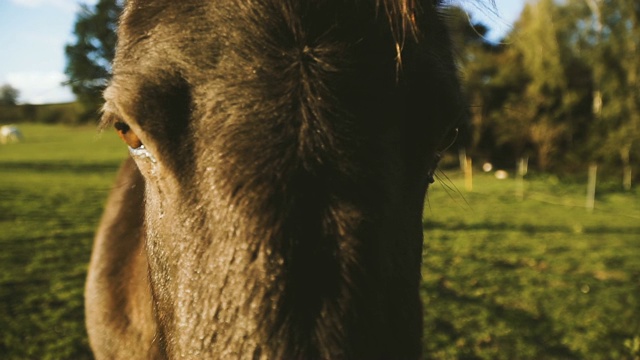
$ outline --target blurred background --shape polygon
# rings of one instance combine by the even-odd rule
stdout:
[[[449,24],[469,109],[469,125],[460,128],[454,143],[447,151],[436,183],[431,187],[425,206],[425,240],[422,293],[424,305],[425,359],[640,359],[640,68],[640,2],[633,0],[496,0],[495,4],[470,0],[449,1],[443,15]],[[115,42],[115,31],[122,0],[0,0],[0,277],[0,359],[91,359],[84,328],[83,287],[94,232],[118,166],[128,154],[115,135],[96,131],[102,91],[108,81]]]

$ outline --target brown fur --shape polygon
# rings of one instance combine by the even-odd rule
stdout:
[[[157,357],[157,351],[154,339],[156,331],[152,312],[147,271],[148,266],[144,252],[143,215],[144,182],[133,160],[128,160],[123,165],[119,173],[102,218],[94,244],[91,270],[87,281],[85,302],[87,309],[92,309],[87,314],[87,324],[92,348],[102,350],[101,357],[115,359]],[[107,332],[116,336],[103,336]]]
[[[335,359],[420,358],[423,315],[418,292],[422,249],[422,207],[426,189],[436,163],[435,150],[444,135],[464,113],[447,36],[434,1],[355,0],[147,1],[130,0],[121,21],[113,81],[106,93],[105,122],[125,122],[150,155],[134,157],[144,179],[128,164],[121,173],[97,237],[87,285],[87,317],[90,339],[97,358],[232,358]],[[145,183],[144,201],[139,191]]]

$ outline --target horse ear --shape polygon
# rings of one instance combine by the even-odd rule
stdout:
[[[116,130],[119,136],[127,145],[133,149],[136,149],[142,146],[142,142],[129,126],[129,125],[121,121],[119,121],[114,123],[114,127]]]

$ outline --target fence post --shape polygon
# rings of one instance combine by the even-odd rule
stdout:
[[[521,157],[517,164],[516,187],[516,196],[518,200],[522,201],[524,198],[524,177],[528,170],[528,158]]]
[[[466,172],[466,163],[467,161],[466,150],[464,147],[460,147],[458,151],[459,159],[460,169],[463,173]]]
[[[465,187],[467,192],[472,192],[473,188],[473,180],[472,159],[470,158],[466,158],[464,175],[465,173]]]
[[[632,167],[630,166],[625,166],[623,169],[623,186],[625,190],[626,191],[630,191],[632,188],[632,178],[633,180],[632,171]]]
[[[586,208],[588,212],[593,212],[595,205],[596,182],[597,178],[597,164],[593,163],[589,165],[588,179],[588,183],[586,203]]]

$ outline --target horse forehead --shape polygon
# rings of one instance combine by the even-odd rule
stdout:
[[[130,96],[136,93],[140,84],[149,83],[163,84],[180,76],[192,85],[214,83],[222,77],[227,78],[236,76],[232,72],[240,72],[245,76],[252,77],[258,67],[267,72],[273,71],[269,66],[287,61],[286,54],[314,40],[287,41],[296,36],[292,34],[294,25],[286,22],[295,20],[286,17],[296,11],[287,14],[279,0],[259,0],[249,4],[235,0],[222,0],[217,2],[190,0],[178,1],[128,1],[120,25],[118,34],[119,40],[113,68],[114,76],[109,91],[104,95],[108,100]],[[304,0],[309,3],[322,4],[326,1]],[[265,9],[278,12],[276,17],[273,13],[260,13]],[[331,27],[331,21],[323,22],[322,26]],[[218,67],[223,59],[227,59],[223,68]],[[292,0],[287,3],[303,3],[304,1]],[[341,36],[354,37],[343,31]]]
[[[360,0],[329,2],[325,0],[259,0],[250,2],[234,0],[207,1],[197,0],[169,1],[132,1],[128,3],[120,22],[119,35],[119,48],[138,48],[145,44],[146,48],[156,52],[161,48],[176,47],[182,51],[205,50],[211,50],[212,43],[217,42],[233,46],[244,45],[237,42],[257,42],[270,39],[280,42],[291,36],[304,38],[308,40],[331,33],[345,35],[354,30],[366,26],[372,17],[380,21],[375,10],[378,2],[374,0]],[[349,27],[351,30],[336,30],[336,22],[341,22],[340,28]],[[292,34],[304,29],[304,34]]]

